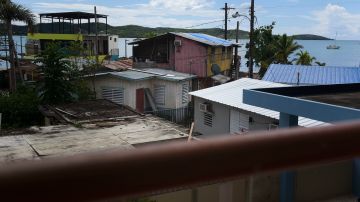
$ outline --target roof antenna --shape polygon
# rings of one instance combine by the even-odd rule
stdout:
[[[299,85],[300,81],[300,72],[297,72],[297,85]]]

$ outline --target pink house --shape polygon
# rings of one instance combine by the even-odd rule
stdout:
[[[199,33],[169,33],[162,35],[130,43],[133,45],[133,52],[134,68],[162,68],[184,73],[187,73],[196,75],[200,78],[207,78],[214,75],[223,73],[230,69],[233,56],[233,48],[237,46],[237,44],[223,39],[208,35]]]

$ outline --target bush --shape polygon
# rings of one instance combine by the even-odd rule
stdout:
[[[6,128],[11,127],[22,127],[40,124],[42,119],[42,116],[38,109],[39,101],[37,94],[35,90],[31,88],[19,87],[15,93],[8,95],[4,94],[0,94],[0,113],[2,113],[2,127]]]

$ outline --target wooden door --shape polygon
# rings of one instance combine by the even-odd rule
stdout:
[[[137,89],[136,92],[136,110],[141,113],[144,113],[144,90],[142,87],[141,89]]]

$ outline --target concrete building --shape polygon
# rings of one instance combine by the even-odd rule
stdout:
[[[232,82],[217,86],[189,93],[193,96],[194,102],[194,132],[201,134],[205,137],[222,134],[245,134],[249,131],[264,130],[269,130],[277,128],[279,123],[279,112],[256,107],[243,103],[243,89],[261,88],[282,87],[288,86],[287,85],[252,79],[244,78]],[[300,118],[299,125],[305,127],[324,126],[326,123],[305,118]]]
[[[173,32],[143,40],[129,43],[133,45],[134,68],[146,68],[153,67],[166,69],[184,73],[197,75],[199,83],[195,84],[193,89],[201,89],[212,85],[212,80],[205,79],[220,74],[227,76],[231,68],[233,57],[233,49],[238,45],[232,42],[208,35],[199,33],[176,33]]]
[[[267,81],[286,84],[293,85],[322,85],[337,84],[356,83],[360,83],[360,67],[343,67],[321,66],[311,66],[291,65],[275,64],[270,65],[262,80]]]
[[[63,47],[69,46],[72,41],[82,41],[83,47],[87,50],[86,54],[89,56],[95,56],[97,52],[101,61],[107,56],[109,56],[114,60],[118,59],[119,55],[118,40],[118,36],[108,34],[107,26],[107,15],[99,14],[96,15],[97,20],[101,19],[105,19],[105,33],[101,32],[98,33],[98,42],[96,42],[95,27],[90,23],[94,23],[95,19],[95,15],[93,13],[79,12],[62,12],[58,13],[43,13],[39,14],[40,20],[38,33],[28,33],[27,39],[26,50],[27,57],[31,58],[38,54],[46,48],[49,43],[54,42],[59,42]],[[44,19],[48,20],[49,23],[43,23]]]
[[[139,112],[154,111],[173,109],[177,109],[187,107],[190,100],[188,93],[191,89],[193,79],[197,76],[163,69],[148,68],[139,70],[135,69],[131,69],[120,72],[114,72],[100,73],[96,75],[95,82],[96,97],[99,99],[107,99],[119,104],[127,105]],[[92,78],[88,76],[88,84],[90,89],[93,89],[92,84]]]

